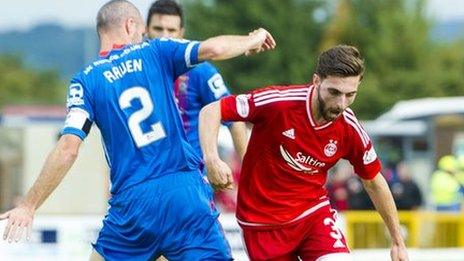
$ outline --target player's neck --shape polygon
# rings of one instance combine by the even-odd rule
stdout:
[[[108,52],[114,49],[116,45],[117,46],[123,46],[129,43],[129,41],[124,37],[120,37],[113,35],[102,35],[100,41],[100,53],[103,53]]]
[[[317,89],[316,89],[312,92],[311,101],[311,115],[314,120],[316,125],[321,126],[319,125],[323,125],[329,122],[324,118],[320,112],[320,105],[319,101],[317,97]]]

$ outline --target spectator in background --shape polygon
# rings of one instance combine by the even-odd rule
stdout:
[[[459,165],[457,160],[454,156],[450,155],[446,155],[441,158],[438,162],[438,169],[432,174],[431,183],[432,197],[434,201],[436,206],[436,210],[441,211],[460,211],[461,207],[462,195],[462,188],[456,176],[459,170]]]
[[[330,180],[328,181],[327,188],[331,205],[333,208],[339,211],[343,211],[348,209],[348,198],[347,181],[353,173],[353,168],[348,164],[344,164],[340,162],[333,168],[334,172],[329,176]]]
[[[458,157],[459,171],[457,175],[457,178],[461,186],[461,189],[464,189],[464,155],[461,155]]]
[[[405,162],[399,162],[396,167],[396,172],[398,176],[398,181],[391,184],[391,189],[396,205],[399,210],[413,210],[419,208],[422,204],[422,195],[418,186],[416,182],[412,179],[411,175],[410,170]]]
[[[372,210],[375,208],[374,207],[371,200],[370,200],[369,196],[363,186],[363,185],[359,179],[353,176],[353,177],[349,178],[347,182],[348,198],[348,208],[351,210]]]

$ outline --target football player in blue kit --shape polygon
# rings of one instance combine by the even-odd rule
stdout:
[[[217,219],[218,213],[211,204],[211,197],[200,173],[201,160],[187,141],[174,99],[174,80],[200,62],[206,60],[224,60],[244,54],[252,54],[275,48],[275,43],[271,35],[264,29],[258,29],[245,36],[217,36],[202,42],[160,39],[142,43],[142,37],[145,30],[144,22],[137,8],[126,0],[113,0],[102,6],[97,15],[97,29],[100,40],[100,57],[72,78],[67,102],[68,114],[61,136],[55,147],[50,153],[38,178],[17,207],[0,215],[0,219],[8,219],[3,238],[9,241],[19,241],[24,231],[29,236],[35,211],[58,185],[77,158],[79,148],[94,122],[102,134],[105,154],[111,170],[111,193],[110,206],[92,253],[91,260],[151,260],[163,254],[170,260],[231,260],[230,249]]]
[[[185,74],[177,78],[175,82],[175,94],[180,112],[184,128],[186,132],[188,141],[199,155],[202,156],[198,131],[198,121],[200,110],[209,103],[216,101],[223,97],[230,95],[229,91],[217,69],[210,62],[203,62]],[[182,7],[174,0],[157,0],[150,7],[147,18],[147,34],[150,39],[166,37],[166,38],[183,39],[185,30],[184,25],[184,19]],[[229,128],[237,154],[242,158],[246,150],[247,142],[246,125],[242,122],[224,123]]]

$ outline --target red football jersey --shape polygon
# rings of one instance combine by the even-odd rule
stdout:
[[[372,179],[380,171],[381,166],[370,139],[350,109],[346,109],[341,116],[333,121],[321,126],[316,125],[311,112],[311,97],[314,87],[306,84],[296,86],[272,86],[251,91],[247,94],[226,97],[221,100],[221,109],[222,119],[226,121],[246,121],[254,124],[246,154],[244,158],[238,187],[237,218],[240,224],[245,226],[282,225],[298,220],[324,206],[329,204],[324,186],[328,170],[342,158],[347,159],[354,167],[355,173],[364,179]]]

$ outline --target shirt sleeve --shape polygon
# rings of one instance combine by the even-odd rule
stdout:
[[[75,135],[84,140],[90,131],[93,122],[94,116],[91,95],[89,91],[85,86],[81,80],[75,78],[71,80],[68,92],[67,103],[67,114],[65,124],[61,132],[62,135],[67,134],[71,134]]]
[[[230,93],[222,77],[214,66],[206,62],[204,62],[194,70],[199,70],[198,81],[197,87],[198,89],[202,105],[203,106],[218,100],[223,97],[230,95]],[[222,124],[230,128],[232,122],[227,121],[223,121]]]
[[[245,121],[253,123],[257,123],[259,120],[260,113],[263,109],[259,107],[256,107],[254,102],[253,93],[246,93],[248,94],[232,95],[225,97],[220,100],[221,110],[221,119],[224,121]]]
[[[205,65],[200,65],[201,69],[200,81],[199,83],[202,102],[205,105],[220,99],[221,98],[230,95],[230,93],[222,77],[217,70],[213,66],[206,62]]]
[[[173,74],[173,79],[177,79],[181,75],[185,73],[191,69],[199,63],[198,58],[198,54],[199,50],[200,42],[180,39],[176,39],[160,38],[162,39],[157,39],[151,42],[152,47],[159,51],[161,59],[163,60],[162,63],[170,65],[172,67],[174,75]]]
[[[372,142],[370,138],[364,129],[353,114],[349,113],[345,113],[344,116],[349,128],[347,132],[348,136],[347,140],[347,144],[348,150],[346,158],[353,166],[356,174],[362,178],[368,180],[372,179],[380,172],[381,168],[381,163],[377,155]]]

